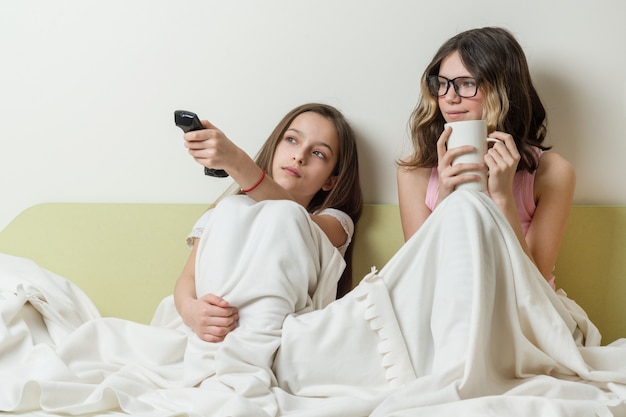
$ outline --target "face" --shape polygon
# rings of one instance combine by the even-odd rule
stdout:
[[[277,183],[290,192],[297,202],[306,207],[317,192],[321,189],[328,191],[334,187],[337,177],[332,175],[338,160],[339,142],[336,130],[332,122],[319,114],[312,112],[306,112],[297,116],[290,125],[277,146],[272,163],[273,178]]]
[[[469,98],[463,98],[457,95],[453,87],[451,85],[446,95],[437,98],[440,110],[446,122],[451,122],[467,120],[477,120],[482,119],[483,105],[483,95],[479,87],[476,96]],[[458,52],[454,52],[442,60],[438,75],[451,79],[458,77],[474,77],[464,66]]]

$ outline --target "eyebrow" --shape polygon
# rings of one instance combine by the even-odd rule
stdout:
[[[314,145],[322,146],[326,148],[330,151],[330,153],[334,155],[334,152],[331,146],[328,144],[324,142],[320,141],[316,142],[315,141]],[[303,132],[302,132],[299,130],[294,128],[290,128],[285,131],[285,133],[286,133],[291,131],[296,133],[296,134],[300,136],[304,136]]]
[[[452,77],[452,78],[446,76],[439,73],[439,74],[436,75],[444,78],[448,78],[446,79],[451,80],[458,78],[470,78],[475,79],[475,77],[471,75],[461,75],[456,77]]]

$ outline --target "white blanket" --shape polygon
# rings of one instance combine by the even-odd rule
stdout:
[[[275,366],[281,387],[295,394],[310,397],[362,396],[375,403],[371,416],[591,416],[626,415],[626,338],[606,347],[599,347],[600,335],[583,311],[561,291],[554,292],[522,249],[507,221],[489,198],[479,193],[457,192],[445,200],[413,238],[407,242],[379,273],[368,275],[352,293],[321,311],[288,319],[284,324],[283,341]],[[290,373],[288,366],[303,356],[299,364]],[[345,409],[330,415],[352,415]],[[319,339],[324,350],[312,345]],[[329,400],[316,400],[322,406]]]
[[[260,205],[233,198],[218,217],[235,217],[244,224],[232,231],[225,223],[211,222],[198,254],[198,290],[218,293],[240,308],[241,326],[218,345],[201,342],[180,323],[170,298],[163,301],[151,327],[116,319],[100,318],[84,295],[69,283],[21,259],[0,256],[0,278],[4,298],[1,302],[0,410],[38,415],[61,413],[80,415],[193,416],[416,416],[626,416],[626,338],[607,346],[599,346],[599,333],[581,309],[562,292],[553,291],[521,249],[511,228],[494,204],[482,194],[458,192],[447,198],[420,230],[379,273],[372,271],[352,293],[320,310],[331,297],[344,264],[318,228],[292,204],[277,204],[280,218]],[[19,285],[40,296],[27,298]],[[222,236],[228,229],[231,239]]]
[[[183,326],[170,297],[162,302],[151,326],[110,318],[97,318],[97,313],[80,290],[64,279],[56,286],[46,280],[52,276],[29,261],[3,256],[0,260],[0,278],[8,295],[0,305],[0,313],[3,317],[2,354],[3,361],[0,370],[0,410],[19,412],[45,410],[53,413],[88,414],[119,410],[129,414],[151,416],[206,415],[275,415],[278,407],[270,390],[275,380],[270,367],[280,342],[282,323],[286,315],[304,312],[323,307],[334,299],[338,280],[345,266],[343,258],[300,205],[286,201],[255,203],[244,195],[226,198],[214,210],[197,254],[197,294],[209,291],[221,295],[240,308],[240,326],[222,343],[205,343]],[[20,288],[25,285],[41,297],[25,297]],[[35,304],[41,314],[32,314],[30,303]],[[15,334],[19,336],[21,344],[14,343]]]

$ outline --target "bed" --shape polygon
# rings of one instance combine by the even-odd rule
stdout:
[[[188,253],[184,238],[194,222],[208,207],[196,204],[55,204],[36,205],[24,211],[0,233],[0,253],[34,260],[39,266],[71,280],[90,298],[103,316],[146,323],[150,321],[160,301],[170,293]],[[626,260],[623,256],[626,245],[626,207],[590,206],[575,206],[572,212],[556,269],[557,286],[562,288],[585,309],[602,334],[604,345],[625,335],[623,296],[626,292]],[[354,252],[354,284],[371,271],[371,266],[381,267],[403,245],[398,210],[396,205],[366,205],[355,235]]]
[[[184,239],[195,221],[208,206],[199,204],[49,203],[28,208],[13,220],[0,234],[0,252],[32,259],[41,266],[72,280],[92,298],[102,315],[124,318],[148,323],[161,299],[172,292],[174,283],[188,254]],[[556,268],[557,284],[584,308],[602,333],[604,344],[626,335],[626,254],[626,206],[581,206],[573,207]],[[354,284],[369,272],[372,266],[382,267],[403,243],[398,207],[391,204],[385,205],[367,204],[357,228],[354,246]]]

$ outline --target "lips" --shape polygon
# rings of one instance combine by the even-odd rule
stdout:
[[[446,113],[449,119],[459,119],[463,117],[467,112],[463,111],[448,111]]]
[[[301,177],[301,176],[298,170],[294,168],[290,167],[282,167],[282,170],[289,175],[292,176],[299,178]]]

